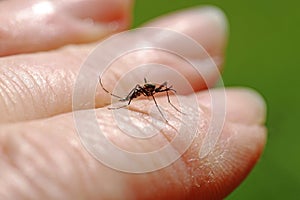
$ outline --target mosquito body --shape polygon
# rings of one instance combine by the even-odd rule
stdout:
[[[156,84],[149,82],[148,83],[146,78],[144,78],[144,84],[142,85],[138,84],[131,90],[127,96],[123,97],[121,97],[110,92],[103,86],[100,76],[99,78],[99,82],[103,90],[112,96],[117,98],[122,102],[126,102],[128,101],[127,105],[121,106],[122,107],[118,107],[108,108],[111,109],[119,109],[125,107],[126,107],[130,104],[132,100],[139,97],[140,96],[151,97],[155,103],[156,107],[165,121],[167,121],[158,105],[156,100],[154,96],[155,94],[165,92],[167,95],[168,103],[177,111],[181,113],[183,113],[173,105],[170,100],[169,93],[169,92],[173,92],[176,93],[176,92],[172,87],[172,85],[170,86],[167,85],[167,81],[161,84]]]

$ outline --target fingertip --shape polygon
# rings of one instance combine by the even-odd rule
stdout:
[[[29,53],[54,49],[70,44],[93,42],[113,33],[129,28],[131,19],[131,14],[132,2],[129,0],[124,1],[116,0],[111,0],[67,1],[64,0],[60,1],[28,1],[20,3],[16,1],[1,2],[0,16],[2,20],[0,25],[7,28],[0,30],[0,41],[6,45],[0,45],[0,56],[4,56],[23,53]]]
[[[200,104],[209,108],[213,107],[212,101],[212,97],[217,103],[226,105],[226,116],[228,120],[235,123],[249,124],[264,125],[266,118],[266,105],[265,101],[261,95],[256,91],[252,89],[248,88],[238,87],[225,88],[227,89],[222,88],[210,89],[209,92],[206,91],[199,93],[199,98]]]
[[[228,99],[227,106],[228,109],[230,114],[230,120],[234,122],[238,122],[246,124],[253,124],[262,125],[265,123],[266,117],[266,104],[262,96],[256,91],[252,89],[248,88],[238,87],[234,87],[236,88],[229,88],[227,91],[227,95]]]
[[[225,14],[220,8],[213,6],[203,6],[199,7],[195,7],[188,9],[178,11],[166,15],[161,17],[154,20],[144,25],[148,27],[152,27],[167,28],[188,35],[204,47],[204,48],[212,57],[217,56],[222,56],[224,50],[227,43],[228,29],[228,22]]]
[[[207,16],[210,20],[215,22],[214,24],[220,28],[220,31],[224,32],[225,34],[228,30],[229,32],[228,26],[229,24],[226,15],[222,9],[216,6],[209,5],[207,6],[203,6],[198,8],[199,11],[203,14]]]

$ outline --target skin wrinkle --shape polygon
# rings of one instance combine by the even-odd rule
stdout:
[[[46,170],[49,166],[45,163],[51,163],[51,158],[49,161],[49,158],[43,149],[42,147],[32,141],[28,136],[27,138],[25,133],[23,136],[24,140],[23,144],[26,143],[30,146],[31,150],[31,155],[27,157],[27,155],[25,158],[20,158],[20,163],[24,163],[18,166],[21,172],[25,178],[26,179],[30,182],[30,186],[31,186],[38,197],[49,197],[50,192],[48,187],[47,189],[42,186],[45,185],[52,185],[48,183],[50,183],[54,180],[49,176]],[[47,177],[42,181],[41,180],[40,182],[41,178],[36,178],[36,173],[39,174],[36,172],[39,172],[45,176]],[[29,171],[24,168],[24,166],[34,166],[34,171]],[[53,195],[52,198],[56,198]],[[29,163],[31,164],[26,164],[26,162]],[[25,163],[23,160],[24,159]],[[25,194],[28,195],[30,194]]]
[[[220,177],[221,173],[214,173],[217,172],[217,168],[212,161],[216,158],[214,157],[215,153],[215,150],[213,150],[209,157],[205,158],[206,159],[201,160],[191,168],[193,170],[189,170],[193,178],[193,186],[195,186],[191,188],[191,192],[193,189],[196,194],[198,193],[198,199],[200,195],[204,200],[202,191],[208,190],[206,189],[210,188],[209,191],[205,191],[208,193],[214,194],[217,196],[221,196],[220,191],[218,191],[218,187],[222,185],[224,183]]]
[[[6,114],[2,116],[6,118],[6,121],[10,121],[10,120],[15,118],[15,114],[19,108],[16,106],[20,104],[17,104],[18,100],[17,101],[18,97],[21,98],[19,94],[15,95],[14,94],[14,90],[12,90],[16,87],[9,81],[9,77],[4,73],[3,72],[1,78],[0,82],[2,82],[3,90],[5,94],[5,96],[2,96],[2,100],[3,98],[6,104],[4,105],[8,111]],[[22,113],[23,112],[18,112],[19,116],[23,117]],[[19,102],[22,104],[23,104],[23,102]],[[9,103],[10,101],[10,105]]]
[[[34,94],[42,94],[43,89],[41,84],[39,83],[44,83],[45,85],[45,80],[42,75],[43,74],[39,74],[35,76],[33,70],[31,70],[32,69],[26,66],[21,66],[21,68],[27,75],[29,80],[33,83],[32,86],[33,87],[28,87],[30,95],[33,97],[33,96],[37,96]],[[33,68],[34,70],[35,66],[33,66]],[[39,81],[37,80],[38,78],[39,80]],[[28,85],[26,84],[25,84],[26,86]],[[44,105],[44,102],[43,103]]]
[[[50,113],[48,115],[52,116],[63,112],[67,112],[71,110],[71,98],[74,81],[76,79],[77,73],[78,63],[81,63],[83,59],[79,52],[75,51],[70,51],[68,47],[62,52],[66,53],[66,56],[71,57],[69,65],[72,68],[65,68],[61,70],[55,66],[60,64],[56,63],[52,66],[44,66],[52,70],[44,74],[46,85],[45,83],[45,88],[49,88],[49,90],[53,91],[51,96],[51,100],[47,99],[47,95],[42,97],[45,98],[45,105],[49,111],[46,113]],[[57,102],[61,102],[62,105],[59,107],[55,106]],[[57,81],[61,82],[60,83],[60,87],[57,89]],[[62,94],[67,94],[67,96],[60,95]],[[58,98],[59,96],[64,98]]]
[[[22,145],[27,144],[25,145],[30,146],[31,151],[30,152],[29,158],[32,157],[32,159],[28,160],[28,157],[21,154],[18,158],[14,158],[16,162],[24,164],[21,165],[16,164],[20,171],[26,178],[30,183],[29,185],[36,186],[36,192],[40,193],[41,195],[45,195],[49,197],[49,199],[66,199],[61,196],[51,196],[57,194],[63,194],[70,189],[65,182],[64,184],[64,179],[57,179],[57,175],[53,174],[52,170],[56,168],[58,169],[62,169],[60,165],[56,165],[61,163],[64,167],[66,162],[70,164],[68,165],[75,170],[72,171],[76,171],[76,167],[77,165],[75,161],[71,161],[74,159],[65,159],[74,157],[73,152],[69,153],[64,156],[59,160],[64,160],[63,164],[57,160],[57,154],[48,154],[51,152],[45,150],[45,142],[42,142],[44,145],[40,145],[38,141],[35,141],[34,137],[36,137],[35,133],[32,134],[24,134]],[[24,171],[24,166],[36,166],[37,168],[34,173],[39,173],[44,175],[37,179],[36,180],[36,176],[29,171],[29,172]],[[60,147],[63,146],[56,142],[54,144]],[[41,159],[44,160],[43,164],[39,163]],[[56,186],[51,189],[47,186]],[[25,164],[21,161],[25,158]],[[50,173],[49,173],[47,169],[52,169]],[[73,177],[71,176],[59,176],[62,177]],[[54,193],[53,189],[58,191]],[[51,145],[52,148],[55,148],[55,146]],[[59,155],[65,155],[65,150],[64,153]],[[40,187],[40,186],[48,187],[46,188]],[[52,165],[48,165],[52,163],[55,167]],[[28,162],[31,164],[26,164]]]
[[[53,166],[54,160],[53,162],[53,158],[49,155],[49,152],[45,149],[46,148],[41,146],[29,137],[25,137],[30,145],[35,147],[35,153],[34,157],[38,160],[38,162],[34,162],[30,164],[37,165],[38,165],[37,170],[36,169],[34,173],[39,173],[44,175],[40,178],[35,178],[33,181],[34,184],[39,186],[39,188],[38,188],[42,194],[42,196],[49,197],[57,199],[59,197],[54,195],[56,194],[62,194],[61,189],[54,189],[53,186],[55,186],[59,188],[63,188],[63,187],[59,180],[55,175],[53,176],[50,171],[50,174],[47,169],[51,167],[55,169]],[[34,177],[34,174],[30,174],[29,173],[28,178]],[[44,161],[41,163],[39,162]],[[55,148],[55,146],[52,147]],[[39,156],[36,155],[39,154]]]
[[[17,163],[15,159],[17,157],[13,156],[9,156],[11,155],[15,155],[15,151],[13,150],[21,147],[16,143],[19,143],[26,144],[26,140],[25,142],[23,137],[15,137],[15,135],[9,135],[9,133],[5,136],[1,135],[1,140],[5,139],[5,143],[1,141],[2,145],[0,146],[7,146],[4,156],[6,158],[4,163],[3,161],[2,164],[5,164],[5,168],[2,168],[1,167],[2,171],[6,168],[11,172],[4,173],[7,174],[14,175],[15,179],[14,180],[12,176],[5,184],[1,184],[2,188],[6,185],[10,187],[5,189],[7,190],[11,189],[15,192],[9,193],[7,194],[11,194],[16,195],[16,190],[17,191],[21,191],[19,193],[19,199],[28,195],[30,195],[27,197],[30,198],[29,196],[33,196],[34,194],[35,193],[31,190],[36,186],[32,185],[31,186],[31,182],[28,178],[23,172],[22,170],[25,165],[26,167],[26,163],[21,165],[21,166]],[[18,180],[17,183],[13,181]],[[13,198],[12,199],[16,199],[16,196]],[[31,200],[35,198],[31,197]],[[11,183],[12,184],[8,185],[7,184]],[[6,176],[2,176],[0,177],[4,177]],[[6,180],[5,178],[4,181]]]
[[[20,75],[15,73],[11,68],[8,68],[8,72],[12,73],[14,76],[16,80],[15,81],[13,77],[8,77],[13,84],[11,85],[15,85],[16,90],[22,100],[21,102],[25,105],[22,107],[28,107],[28,105],[31,105],[31,113],[35,113],[36,111],[36,103],[32,94],[31,90],[27,85],[25,82],[25,80],[30,80],[30,74],[25,70],[21,66],[21,71]],[[24,111],[25,116],[24,116],[26,119],[26,114],[28,114],[28,112]],[[30,98],[28,98],[28,93],[30,96]],[[21,74],[22,78],[20,76]]]
[[[29,71],[31,70],[27,69],[26,69],[22,66],[21,65],[18,69],[18,73],[15,72],[13,68],[7,68],[8,72],[13,74],[12,75],[14,76],[7,75],[8,78],[14,87],[17,92],[16,93],[20,95],[21,102],[24,104],[23,108],[27,108],[26,111],[21,112],[27,114],[23,116],[25,118],[23,119],[31,118],[35,113],[40,112],[41,112],[41,106],[38,105],[44,105],[44,103],[42,103],[35,101],[34,94],[35,94],[39,93],[35,91],[42,91],[41,87],[37,83],[32,75]],[[32,86],[28,86],[28,82],[33,82]],[[29,111],[28,107],[32,107]],[[15,105],[18,107],[21,105]]]
[[[64,88],[65,94],[69,95],[68,96],[68,100],[69,99],[71,103],[72,101],[72,96],[74,81],[75,80],[77,76],[77,72],[73,72],[70,70],[71,71],[67,73],[63,73],[62,76],[63,77],[65,78],[65,83]],[[70,108],[64,110],[67,111],[71,110],[71,106],[73,106],[67,102],[66,100],[65,104],[67,105],[69,104],[70,106]],[[72,92],[67,92],[68,90]],[[71,84],[71,88],[70,86]]]
[[[50,91],[51,91],[50,93],[51,95],[46,96],[48,97],[48,101],[47,103],[47,99],[44,99],[45,104],[42,105],[45,110],[46,115],[50,115],[51,111],[49,107],[50,107],[50,105],[55,103],[59,96],[56,92],[54,88],[55,87],[51,85],[51,82],[48,77],[45,78],[46,84],[46,86],[47,84]]]
[[[214,155],[213,151],[209,156],[202,160],[201,161],[198,157],[199,146],[202,145],[196,144],[195,146],[195,140],[198,144],[199,141],[203,141],[202,136],[203,138],[202,134],[198,134],[197,138],[194,139],[193,143],[186,153],[182,155],[181,159],[185,162],[186,168],[188,172],[190,177],[192,177],[191,184],[192,186],[196,188],[203,187],[203,183],[207,179],[203,179],[214,169],[210,166],[213,166],[209,160],[206,159],[210,158],[211,160],[210,156]],[[199,176],[196,180],[195,176],[197,176],[196,172],[197,172],[198,167],[203,175]],[[204,128],[206,129],[201,128],[201,132],[205,132],[206,131],[208,127]],[[190,154],[191,155],[195,156],[191,158]],[[201,182],[198,181],[198,179],[201,179]]]
[[[12,199],[10,200],[17,199],[21,199],[21,197],[24,198],[24,197],[27,192],[32,194],[31,195],[31,198],[30,197],[27,199],[33,199],[34,195],[31,190],[32,189],[26,181],[28,180],[24,180],[22,176],[19,176],[19,172],[18,171],[11,168],[9,168],[11,169],[4,174],[6,175],[1,175],[3,181],[9,179],[9,181],[5,182],[5,185],[0,182],[1,186],[0,193],[1,199]],[[7,166],[3,161],[1,168],[2,169],[4,170]]]
[[[93,188],[98,186],[93,183],[93,179],[96,183],[97,176],[93,176],[98,173],[95,168],[95,163],[93,158],[90,157],[90,156],[82,146],[78,138],[73,126],[73,119],[68,117],[67,121],[70,121],[66,124],[66,119],[64,119],[64,126],[60,126],[66,133],[66,128],[70,131],[71,135],[62,135],[62,137],[66,139],[61,139],[58,141],[62,141],[63,150],[62,151],[62,155],[66,152],[71,152],[66,156],[71,159],[70,166],[74,172],[78,175],[77,183],[79,183],[78,187],[73,191],[82,191],[81,194],[87,194],[89,195],[78,199],[90,199],[90,195],[95,198],[101,196],[100,193],[98,195],[94,193],[100,190],[96,188]],[[52,119],[56,119],[57,117],[49,120],[47,124],[56,123]],[[72,199],[76,197],[78,198],[80,194],[77,193]],[[66,146],[63,141],[68,142]],[[69,181],[64,184],[68,185]],[[97,161],[96,165],[100,165]],[[55,144],[59,144],[56,141]],[[59,147],[55,149],[60,149]],[[62,181],[65,182],[65,180]],[[80,188],[80,190],[77,189]]]
[[[56,105],[57,102],[64,102],[63,105],[68,105],[69,103],[67,102],[71,102],[71,97],[68,95],[67,98],[58,98],[61,96],[55,91],[55,87],[57,87],[55,83],[58,80],[56,79],[61,80],[61,87],[59,88],[63,88],[64,93],[69,95],[69,92],[67,92],[68,88],[66,87],[68,84],[69,79],[65,72],[63,72],[59,70],[54,70],[52,75],[50,76],[46,75],[45,80],[45,88],[49,88],[50,89],[46,91],[51,91],[51,95],[41,97],[45,100],[45,104],[42,105],[45,107],[45,115],[49,115],[51,116],[56,114],[61,113],[61,111],[57,109],[55,105]],[[63,106],[62,108],[62,112],[67,111],[69,111],[69,109]]]
[[[6,138],[5,141],[7,141],[8,139],[9,142],[2,143],[8,147],[6,153],[6,158],[10,158],[11,167],[12,165],[16,170],[14,171],[17,171],[23,179],[27,181],[26,185],[31,185],[34,187],[34,185],[32,185],[32,181],[29,179],[28,178],[24,172],[24,166],[32,166],[26,164],[28,161],[25,162],[25,165],[23,162],[21,165],[19,164],[20,160],[18,160],[15,153],[16,153],[16,150],[19,150],[22,146],[22,148],[27,151],[24,152],[28,152],[28,147],[31,149],[33,146],[26,146],[27,148],[24,149],[24,145],[25,145],[28,143],[22,135],[21,133],[17,138],[16,135],[7,135],[6,133],[6,137],[2,135],[1,139]],[[19,143],[21,143],[23,144],[19,146]],[[30,190],[26,192],[33,192]],[[20,157],[23,159],[25,158]]]
[[[9,104],[13,104],[13,100],[12,99],[9,95],[9,93],[4,89],[8,87],[5,87],[5,84],[2,79],[2,77],[0,74],[0,92],[1,98],[0,98],[3,103],[0,105],[4,105],[0,107],[3,108],[7,111],[3,113],[5,113],[9,114],[10,113]]]
[[[9,74],[10,73],[15,75],[9,75],[7,79],[9,83],[14,81],[16,85],[17,83],[16,90],[22,90],[18,93],[24,94],[28,100],[20,102],[26,102],[29,106],[33,106],[33,109],[26,110],[27,115],[27,119],[32,117],[29,113],[37,115],[41,117],[47,116],[69,111],[71,106],[61,106],[57,107],[55,102],[60,102],[64,105],[69,105],[69,102],[71,102],[71,92],[68,86],[73,84],[69,84],[75,79],[75,75],[72,69],[66,69],[67,71],[58,70],[55,66],[49,66],[39,65],[39,59],[37,59],[32,67],[18,65],[18,62],[14,65],[19,67],[10,68],[4,70],[10,70]],[[55,90],[61,93],[70,94],[67,98],[58,99],[59,96],[60,95],[53,91]],[[61,90],[57,90],[57,83],[55,83],[54,78],[55,80],[59,79],[63,84],[63,85]],[[36,94],[38,94],[38,98],[33,99],[40,99],[34,103],[29,103]],[[18,81],[14,80],[10,80],[12,76],[13,77],[20,77]],[[8,60],[5,64],[8,65],[13,64]],[[21,82],[27,87],[20,86],[19,82]],[[29,61],[32,59],[28,55],[24,57],[29,57]],[[43,95],[41,92],[46,93],[47,91],[47,95]],[[48,102],[48,96],[52,100]],[[50,81],[47,80],[51,80],[52,84],[48,84]],[[64,100],[68,98],[68,101]],[[46,70],[41,70],[44,68]],[[52,93],[50,88],[52,88]],[[27,91],[24,90],[27,88]],[[4,74],[8,72],[6,71]],[[21,56],[18,57],[21,58]]]
[[[231,155],[227,155],[229,156],[229,158],[225,158],[228,156],[223,157],[220,163],[216,167],[216,171],[219,171],[218,175],[218,179],[222,180],[221,181],[221,184],[217,185],[217,190],[221,192],[223,187],[226,186],[227,190],[228,191],[224,191],[225,195],[223,196],[227,196],[239,183],[248,173],[249,171],[242,167],[241,166],[241,162],[239,162],[245,160],[245,158],[241,158],[238,162],[236,158],[232,159],[231,158],[230,156],[234,153],[227,151]],[[240,172],[245,175],[241,178],[240,176],[236,176],[236,174],[240,173]],[[235,156],[240,153],[241,152],[236,152]],[[239,170],[241,167],[243,170]],[[238,165],[231,164],[234,163]],[[234,167],[236,166],[240,166],[240,167]],[[231,150],[231,147],[227,147],[230,148]]]
[[[83,155],[82,151],[85,151],[85,149],[83,149],[80,142],[76,140],[77,145],[75,146],[71,144],[72,149],[73,149],[81,162],[75,162],[77,163],[78,173],[77,171],[79,178],[80,188],[82,188],[82,194],[87,194],[87,196],[83,199],[91,199],[92,197],[92,188],[93,188],[91,183],[93,179],[95,183],[95,177],[92,176],[92,177],[88,175],[88,173],[93,174],[97,172],[91,172],[93,171],[92,167],[93,168],[88,160],[88,157],[84,155]]]
[[[82,150],[82,146],[78,145],[74,145],[74,142],[71,142],[69,138],[71,138],[70,135],[66,136],[61,136],[66,139],[63,139],[57,140],[62,142],[58,142],[53,143],[56,145],[50,147],[57,149],[61,149],[62,151],[61,155],[66,155],[67,158],[73,158],[71,159],[66,159],[70,161],[64,161],[71,164],[68,164],[76,174],[80,175],[81,174],[85,174],[85,178],[85,182],[80,181],[83,179],[78,179],[74,182],[75,181],[72,181],[73,185],[75,183],[80,183],[80,185],[72,190],[73,191],[79,191],[78,188],[80,188],[83,190],[82,194],[88,194],[88,191],[98,192],[98,188],[93,188],[96,186],[93,184],[89,184],[92,178],[93,179],[97,180],[97,176],[94,175],[97,174],[97,169],[92,169],[95,167],[91,167],[95,164],[89,164],[92,162],[93,163],[94,159],[89,156],[83,148]],[[62,180],[65,186],[69,185],[70,180],[65,178]],[[76,192],[72,198],[70,197],[66,199],[74,199],[76,195],[77,198],[78,196]],[[51,124],[54,122],[51,120],[46,124]],[[54,163],[61,163],[57,161],[59,160],[53,160]],[[82,163],[82,169],[77,167],[81,165]],[[58,169],[62,168],[59,166],[57,166]],[[53,153],[53,155],[57,155],[57,153]],[[95,165],[99,165],[98,161]],[[72,133],[76,133],[73,131],[69,132]],[[95,197],[100,196],[95,194]],[[58,176],[61,177],[67,177],[65,176]],[[79,143],[78,139],[76,143]],[[62,150],[61,147],[65,147]],[[64,157],[60,159],[64,160]],[[64,194],[66,191],[68,190],[64,190]],[[64,143],[67,142],[67,145]],[[84,199],[88,199],[86,198],[81,198]],[[76,153],[74,153],[74,149]],[[44,141],[44,139],[41,140]],[[57,146],[57,148],[54,147]],[[84,160],[81,159],[84,158]],[[60,126],[63,127],[65,126]],[[79,163],[77,162],[80,161]],[[91,166],[89,167],[86,166]],[[86,187],[91,187],[89,188]]]
[[[38,73],[37,73],[33,71],[38,71],[34,69],[37,68],[41,68],[37,66],[33,68],[28,70],[28,72],[31,76],[35,86],[38,88],[39,92],[35,93],[38,94],[39,98],[42,101],[37,103],[37,106],[42,107],[43,107],[44,111],[42,112],[39,111],[41,114],[47,116],[48,111],[47,113],[49,102],[47,101],[49,96],[50,97],[51,97],[56,94],[55,93],[53,89],[51,92],[46,88],[49,88],[49,85],[47,79],[49,72],[52,76],[52,72],[51,68],[46,71],[42,71]],[[46,66],[41,66],[42,68],[46,68]],[[35,91],[34,89],[33,91]],[[48,95],[45,95],[46,94]],[[42,114],[43,113],[45,114]]]
[[[180,183],[180,188],[183,188],[184,192],[185,191],[183,196],[187,195],[190,191],[190,189],[193,185],[193,177],[190,170],[189,171],[190,167],[189,161],[188,163],[187,160],[184,155],[190,150],[188,150],[173,164],[174,167],[171,166],[171,167],[176,169],[174,170],[179,172],[178,173],[174,173],[173,177]],[[178,174],[180,174],[183,173],[182,177],[178,177]]]
[[[237,187],[242,180],[246,177],[258,160],[260,153],[261,148],[262,150],[266,140],[266,135],[260,134],[253,134],[251,133],[266,132],[265,128],[260,125],[252,125],[244,124],[240,122],[239,123],[233,122],[229,122],[231,126],[231,131],[236,131],[241,134],[234,134],[231,138],[230,136],[227,143],[235,144],[237,145],[230,145],[230,148],[227,153],[235,155],[228,158],[231,158],[230,162],[228,162],[232,164],[232,169],[226,170],[227,174],[229,171],[232,174],[228,174],[228,177],[232,177],[233,182],[228,184],[226,188],[229,188],[228,194],[235,188]],[[248,140],[246,141],[239,138],[244,137],[242,133],[246,133],[248,136]],[[251,141],[260,141],[255,143]],[[251,147],[253,148],[248,148]]]
[[[8,80],[10,79],[4,71],[2,74],[3,79],[2,77],[1,81],[4,85],[4,91],[6,91],[7,96],[11,101],[12,105],[10,106],[14,107],[14,106],[17,102],[16,98],[19,98],[12,95],[14,94],[13,89],[15,89],[15,86]],[[18,93],[17,95],[19,95]]]
[[[176,188],[177,187],[183,190],[182,195],[184,197],[188,196],[189,190],[189,189],[192,185],[192,179],[190,175],[188,174],[186,162],[180,158],[177,162],[172,165],[168,167],[168,171],[172,171],[167,173],[170,174],[168,175],[170,176],[165,178],[172,181],[169,181],[173,184],[176,183]],[[183,174],[179,177],[178,178],[178,174]],[[177,186],[177,183],[178,184],[180,185]]]
[[[242,146],[235,147],[231,144],[238,144],[237,142],[233,142],[232,139],[226,140],[220,139],[214,149],[207,157],[202,160],[195,158],[190,162],[189,160],[190,158],[183,155],[182,158],[186,163],[187,167],[191,177],[198,177],[194,179],[194,183],[195,189],[201,187],[208,188],[212,188],[212,194],[216,194],[216,198],[220,198],[220,194],[224,194],[221,196],[225,196],[232,191],[247,174],[255,163],[253,162],[249,166],[249,160],[255,161],[258,157],[253,156],[250,152],[257,151],[258,147],[249,150],[249,149]],[[234,128],[241,125],[228,121],[225,126],[225,132],[233,132],[229,129],[236,129]],[[199,155],[193,152],[198,150],[196,149],[190,148],[186,154],[191,155]],[[220,191],[224,191],[224,185],[227,185],[228,190],[227,193],[221,192]],[[231,151],[233,147],[238,151]],[[237,174],[245,174],[242,176],[237,176]],[[230,137],[234,139],[234,136]],[[246,165],[244,167],[242,163]],[[250,125],[246,125],[247,127]],[[219,195],[218,192],[215,191],[219,191]]]
[[[47,94],[47,98],[44,96],[41,97],[41,98],[44,103],[41,104],[42,109],[43,108],[45,115],[45,117],[50,116],[51,111],[50,110],[50,105],[55,102],[55,99],[58,99],[58,95],[59,96],[55,91],[55,89],[51,86],[50,82],[47,77],[47,76],[43,79],[45,82],[45,86],[43,87],[48,88],[50,89],[46,90],[50,92],[48,93]],[[37,81],[35,81],[35,85],[36,84],[38,85]]]

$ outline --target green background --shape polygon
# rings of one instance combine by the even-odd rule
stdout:
[[[223,79],[226,86],[245,86],[253,88],[260,92],[267,101],[268,111],[267,125],[268,129],[268,142],[264,153],[260,161],[245,181],[227,199],[300,199],[300,134],[296,126],[300,119],[300,95],[299,91],[300,55],[300,13],[300,1],[253,0],[249,1],[243,0],[214,0],[209,1],[193,0],[136,0],[134,26],[138,26],[150,19],[171,11],[198,5],[215,5],[223,10],[228,17],[230,32]]]

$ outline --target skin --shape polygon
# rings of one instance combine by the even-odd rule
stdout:
[[[205,83],[185,67],[178,58],[154,52],[139,52],[129,55],[113,64],[117,66],[122,65],[122,70],[116,70],[104,77],[103,81],[110,91],[123,72],[132,69],[131,63],[146,63],[154,61],[172,66],[189,80],[196,93],[201,115],[198,129],[199,133],[185,153],[172,164],[164,168],[150,173],[136,174],[121,172],[110,168],[99,162],[85,150],[78,136],[72,112],[72,93],[77,74],[81,64],[96,45],[96,41],[113,33],[128,28],[131,17],[132,2],[123,0],[51,1],[53,5],[51,12],[46,15],[30,12],[30,8],[43,1],[18,1],[14,0],[0,2],[0,49],[0,107],[1,111],[0,122],[0,199],[211,199],[222,199],[234,190],[245,178],[259,159],[266,141],[266,129],[264,125],[266,114],[265,102],[255,91],[244,88],[226,88],[226,114],[225,123],[218,141],[210,153],[202,159],[198,156],[208,127],[200,123],[209,120],[212,107],[207,87],[214,85],[218,78],[217,74],[208,70],[205,75],[209,81]],[[201,44],[205,48],[221,69],[227,37],[227,25],[223,14],[217,9],[208,7],[191,9],[164,16],[149,22],[144,26],[166,27],[188,35]],[[135,141],[125,136],[113,121],[111,111],[105,106],[110,104],[110,96],[99,87],[96,96],[96,113],[99,126],[113,143],[129,151],[146,152],[171,139],[176,133],[169,127],[150,142]],[[153,105],[146,100],[135,100],[129,110],[135,123],[144,124],[143,118],[148,118],[148,111]],[[168,122],[175,126],[180,125],[179,114],[166,101],[166,96],[155,97],[159,103],[171,117]],[[27,8],[28,12],[20,23],[16,23],[16,16]],[[129,161],[125,159],[118,162],[139,165],[149,165],[153,163],[140,163],[134,160]],[[111,12],[93,10],[99,5],[108,7]],[[161,153],[161,156],[151,162],[160,162],[169,156]],[[190,57],[201,61],[202,57],[189,52]],[[209,91],[217,95],[221,93],[221,89],[213,89]],[[114,154],[106,150],[104,145],[103,152],[113,158]],[[165,74],[158,72],[158,78],[165,80]],[[94,25],[90,23],[91,18],[95,21]],[[106,24],[114,24],[113,28]],[[51,20],[52,26],[47,24]],[[172,102],[176,102],[172,96]]]

